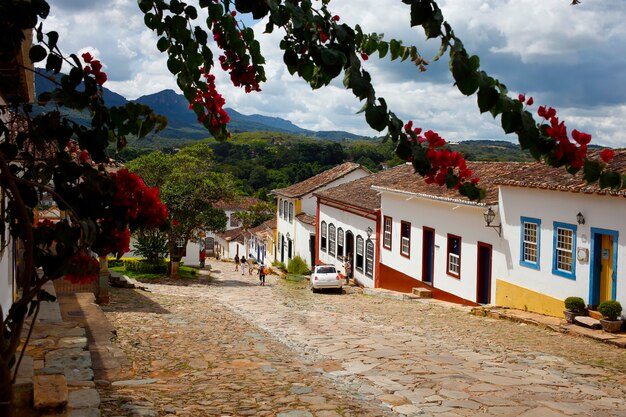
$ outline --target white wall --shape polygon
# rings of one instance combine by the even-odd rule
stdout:
[[[433,276],[433,286],[447,292],[467,300],[477,301],[477,241],[492,245],[492,272],[491,301],[495,301],[495,286],[493,282],[498,264],[502,263],[502,240],[493,229],[485,227],[483,214],[485,207],[462,205],[457,204],[384,192],[381,195],[382,214],[381,219],[381,242],[376,242],[380,252],[380,262],[421,282],[422,266],[423,227],[428,227],[435,230],[435,246]],[[449,233],[461,237],[461,254],[460,279],[447,274],[447,242]],[[401,221],[411,222],[410,258],[400,255],[401,234]],[[392,216],[392,241],[391,250],[384,248],[382,244],[384,228],[384,216]]]
[[[367,235],[366,231],[369,226],[374,232],[376,229],[376,224],[375,220],[370,219],[347,212],[321,203],[318,224],[325,220],[328,225],[332,223],[337,229],[342,228],[344,232],[351,231],[354,236],[354,250],[353,257],[355,266],[352,271],[354,279],[362,286],[373,288],[374,284],[373,277],[367,277],[364,273],[364,268],[361,272],[356,269],[356,240],[359,235],[367,242]],[[326,253],[319,248],[319,253],[320,261],[324,263],[334,265],[345,274],[343,260],[329,254],[327,249]],[[376,258],[377,242],[374,242],[374,262]],[[318,239],[318,245],[320,245],[321,235]],[[373,276],[376,276],[377,271],[375,269]]]
[[[314,263],[311,258],[310,247],[309,241],[311,236],[315,234],[315,228],[313,225],[305,224],[296,220],[295,223],[295,240],[294,238],[295,252],[292,256],[299,256],[304,260],[306,264],[310,266]]]
[[[501,187],[501,214],[503,221],[503,235],[507,238],[506,255],[506,273],[498,277],[509,282],[556,298],[563,299],[569,296],[579,296],[589,303],[591,272],[590,268],[591,252],[591,227],[618,231],[617,272],[617,284],[616,299],[626,308],[626,209],[626,201],[624,197],[542,190],[513,187]],[[575,279],[563,277],[552,273],[554,228],[554,221],[576,225],[576,248],[588,248],[590,258],[586,261],[575,260]],[[539,270],[520,265],[520,216],[541,219],[540,252],[540,266]],[[582,212],[586,220],[585,225],[578,225],[576,219],[577,212]]]

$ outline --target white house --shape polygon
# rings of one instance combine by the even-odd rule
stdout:
[[[215,249],[216,255],[223,259],[232,259],[236,256],[240,257],[243,255],[247,256],[245,242],[245,233],[242,228],[237,228],[214,234],[215,242]]]
[[[314,193],[318,202],[318,212],[316,254],[316,263],[332,264],[345,273],[346,257],[350,263],[351,276],[360,286],[369,287],[378,287],[376,280],[378,276],[378,266],[376,262],[378,251],[376,244],[376,232],[379,228],[381,221],[380,212],[381,202],[380,193],[372,188],[373,185],[381,186],[390,185],[402,180],[407,175],[414,177],[413,170],[409,163],[378,172],[338,186]]]
[[[505,268],[495,275],[496,289],[496,304],[558,316],[562,315],[564,298],[571,296],[580,296],[592,307],[605,300],[617,300],[626,307],[626,205],[626,190],[613,191],[584,183],[580,174],[573,176],[565,172],[563,168],[556,169],[537,163],[502,176],[500,180],[500,213],[504,242]],[[626,150],[616,151],[615,157],[609,164],[609,168],[626,175]]]
[[[499,176],[518,168],[521,164],[496,162],[468,162],[468,167],[481,181],[481,186],[487,189],[486,197],[479,202],[471,201],[460,195],[458,191],[426,183],[424,179],[413,172],[411,165],[403,166],[406,174],[393,184],[374,185],[373,189],[380,193],[381,203],[381,223],[376,232],[376,245],[378,249],[376,286],[396,291],[409,292],[416,286],[430,289],[434,298],[470,305],[491,303],[495,298],[495,288],[492,284],[492,276],[504,274],[507,261],[503,253],[504,243],[497,228],[486,228],[484,213],[490,207],[498,209],[498,189],[494,182]]]
[[[258,260],[266,264],[270,264],[275,261],[276,247],[275,240],[276,218],[273,218],[249,230],[250,234],[248,249],[248,254],[252,254]]]
[[[271,192],[277,198],[277,253],[276,260],[287,264],[295,256],[299,256],[309,265],[313,266],[315,259],[315,222],[317,203],[313,193],[369,175],[369,170],[358,164],[350,162],[346,162],[323,172],[306,180],[281,189],[276,189]]]

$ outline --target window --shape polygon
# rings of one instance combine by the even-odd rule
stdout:
[[[541,220],[533,218],[523,217],[521,219],[521,234],[520,265],[536,269],[540,269],[540,253],[539,249],[540,239],[540,228]]]
[[[329,226],[329,233],[328,231],[329,237],[329,246],[328,251],[329,255],[335,256],[335,252],[336,234],[335,226],[331,223]]]
[[[356,264],[355,268],[359,271],[363,272],[364,250],[364,242],[363,238],[359,235],[356,240]]]
[[[554,222],[554,241],[553,264],[553,274],[568,278],[575,279],[575,264],[574,259],[576,236],[576,226],[569,224],[557,222]]]
[[[289,201],[285,200],[283,202],[283,219],[286,220],[287,220],[288,212],[288,202]]]
[[[325,221],[322,221],[320,226],[321,230],[320,249],[325,252],[327,251],[327,225]]]
[[[365,275],[369,277],[373,277],[374,255],[374,245],[372,241],[368,239],[366,243],[365,270]]]
[[[294,206],[292,202],[290,202],[289,205],[289,222],[291,223],[293,222],[294,210]]]
[[[278,202],[278,211],[279,209],[278,217],[281,218],[283,214],[283,204],[281,199],[279,199]]]
[[[342,228],[339,228],[337,232],[337,255],[338,257],[342,257],[344,253],[344,233]]]
[[[410,258],[410,239],[411,227],[411,223],[403,221],[401,223],[401,255],[405,256]]]
[[[383,247],[387,249],[391,249],[392,245],[392,218],[387,216],[384,216],[384,221],[383,242]]]
[[[230,216],[230,227],[237,227],[241,226],[241,222],[236,218],[235,213],[232,213]]]
[[[448,233],[447,248],[447,274],[460,279],[461,252],[461,237],[449,234]]]
[[[181,248],[185,246],[185,239],[183,238],[177,238],[175,239],[176,247]]]

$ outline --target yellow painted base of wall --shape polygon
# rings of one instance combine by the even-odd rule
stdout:
[[[564,309],[563,300],[548,296],[510,283],[496,278],[496,305],[548,315],[562,318]]]

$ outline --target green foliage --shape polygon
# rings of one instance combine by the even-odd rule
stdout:
[[[246,229],[252,228],[260,225],[264,222],[274,217],[276,212],[276,206],[270,203],[262,202],[249,206],[245,211],[240,211],[234,214],[234,217],[241,222],[243,228]]]
[[[564,300],[564,305],[566,310],[577,313],[583,313],[585,310],[585,304],[584,300],[580,297],[572,296],[568,297]]]
[[[276,261],[275,260],[272,264],[272,266],[276,267],[283,271],[287,271],[287,268],[284,262]]]
[[[287,267],[287,272],[290,274],[305,275],[311,272],[308,266],[302,258],[298,256],[296,256],[290,260]]]
[[[622,309],[620,302],[613,300],[602,301],[598,307],[598,311],[609,320],[617,320],[620,315],[621,315]]]
[[[164,259],[167,255],[169,250],[168,245],[168,239],[166,234],[158,230],[140,230],[136,235],[136,241],[133,247],[134,252],[141,256],[146,258],[148,262],[157,263]]]
[[[128,259],[124,259],[123,264],[126,271],[131,271],[143,274],[160,274],[164,275],[167,273],[168,265],[164,260],[157,262],[151,262],[146,260]]]

